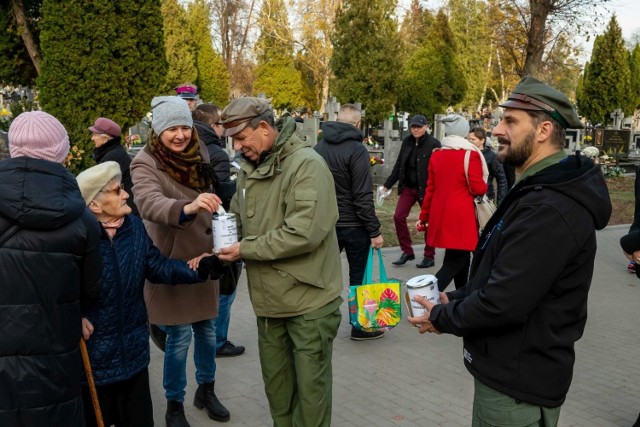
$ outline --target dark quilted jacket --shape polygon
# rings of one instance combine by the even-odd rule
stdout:
[[[81,336],[81,306],[98,298],[101,264],[98,243],[100,227],[94,216],[86,208],[74,176],[61,165],[52,162],[24,157],[0,160],[0,234],[7,226],[7,222],[19,225],[20,229],[0,249],[0,426],[63,426],[67,427],[84,426],[81,393],[82,363],[79,348]]]
[[[149,360],[149,339],[147,325],[147,313],[143,296],[143,289],[145,278],[155,283],[193,283],[200,282],[197,272],[190,270],[185,261],[170,259],[162,255],[152,243],[140,219],[133,215],[127,215],[123,224],[111,241],[103,230],[100,239],[100,246],[104,268],[101,283],[101,296],[99,304],[89,309],[85,315],[94,325],[94,333],[87,342],[94,378],[97,386],[126,380],[147,367]]]

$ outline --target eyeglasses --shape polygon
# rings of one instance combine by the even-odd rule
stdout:
[[[104,192],[113,192],[118,196],[122,193],[120,192],[124,189],[124,185],[125,184],[121,183],[115,188],[111,189],[105,189],[100,191],[101,193]]]

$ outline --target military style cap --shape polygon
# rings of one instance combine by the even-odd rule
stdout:
[[[224,129],[223,136],[232,136],[242,131],[249,123],[251,119],[260,115],[267,111],[270,107],[270,101],[266,99],[251,97],[242,97],[234,100],[225,107],[221,115],[221,119]]]
[[[584,126],[581,122],[569,99],[562,93],[548,85],[530,76],[524,76],[509,97],[507,101],[498,106],[502,107],[536,111],[543,111],[556,120],[565,128],[583,128]]]

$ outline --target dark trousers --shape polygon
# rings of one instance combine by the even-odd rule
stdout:
[[[413,206],[420,201],[417,190],[412,188],[407,188],[405,187],[399,196],[394,215],[394,221],[397,235],[402,252],[408,255],[414,255],[411,236],[407,223],[407,219]],[[424,253],[424,257],[427,258],[434,259],[435,255],[435,247],[427,245],[428,230],[424,232],[424,240],[425,244]]]
[[[344,249],[347,257],[349,268],[349,282],[350,286],[358,286],[362,284],[371,244],[371,240],[367,232],[364,228],[354,227],[337,227],[336,231],[340,252]]]
[[[96,387],[101,411],[105,427],[113,424],[117,427],[150,427],[154,426],[152,401],[150,394],[148,368],[126,380]],[[97,426],[96,418],[89,387],[85,385],[82,389],[86,426],[90,427]]]
[[[435,275],[438,280],[438,287],[441,292],[454,280],[456,290],[467,283],[470,264],[470,252],[468,251],[451,249],[446,249],[443,261],[443,265]]]

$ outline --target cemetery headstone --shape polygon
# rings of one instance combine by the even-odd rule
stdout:
[[[311,142],[314,146],[317,143],[318,139],[319,120],[314,114],[314,117],[308,117],[304,118],[302,125],[302,132],[305,137],[307,141]]]

